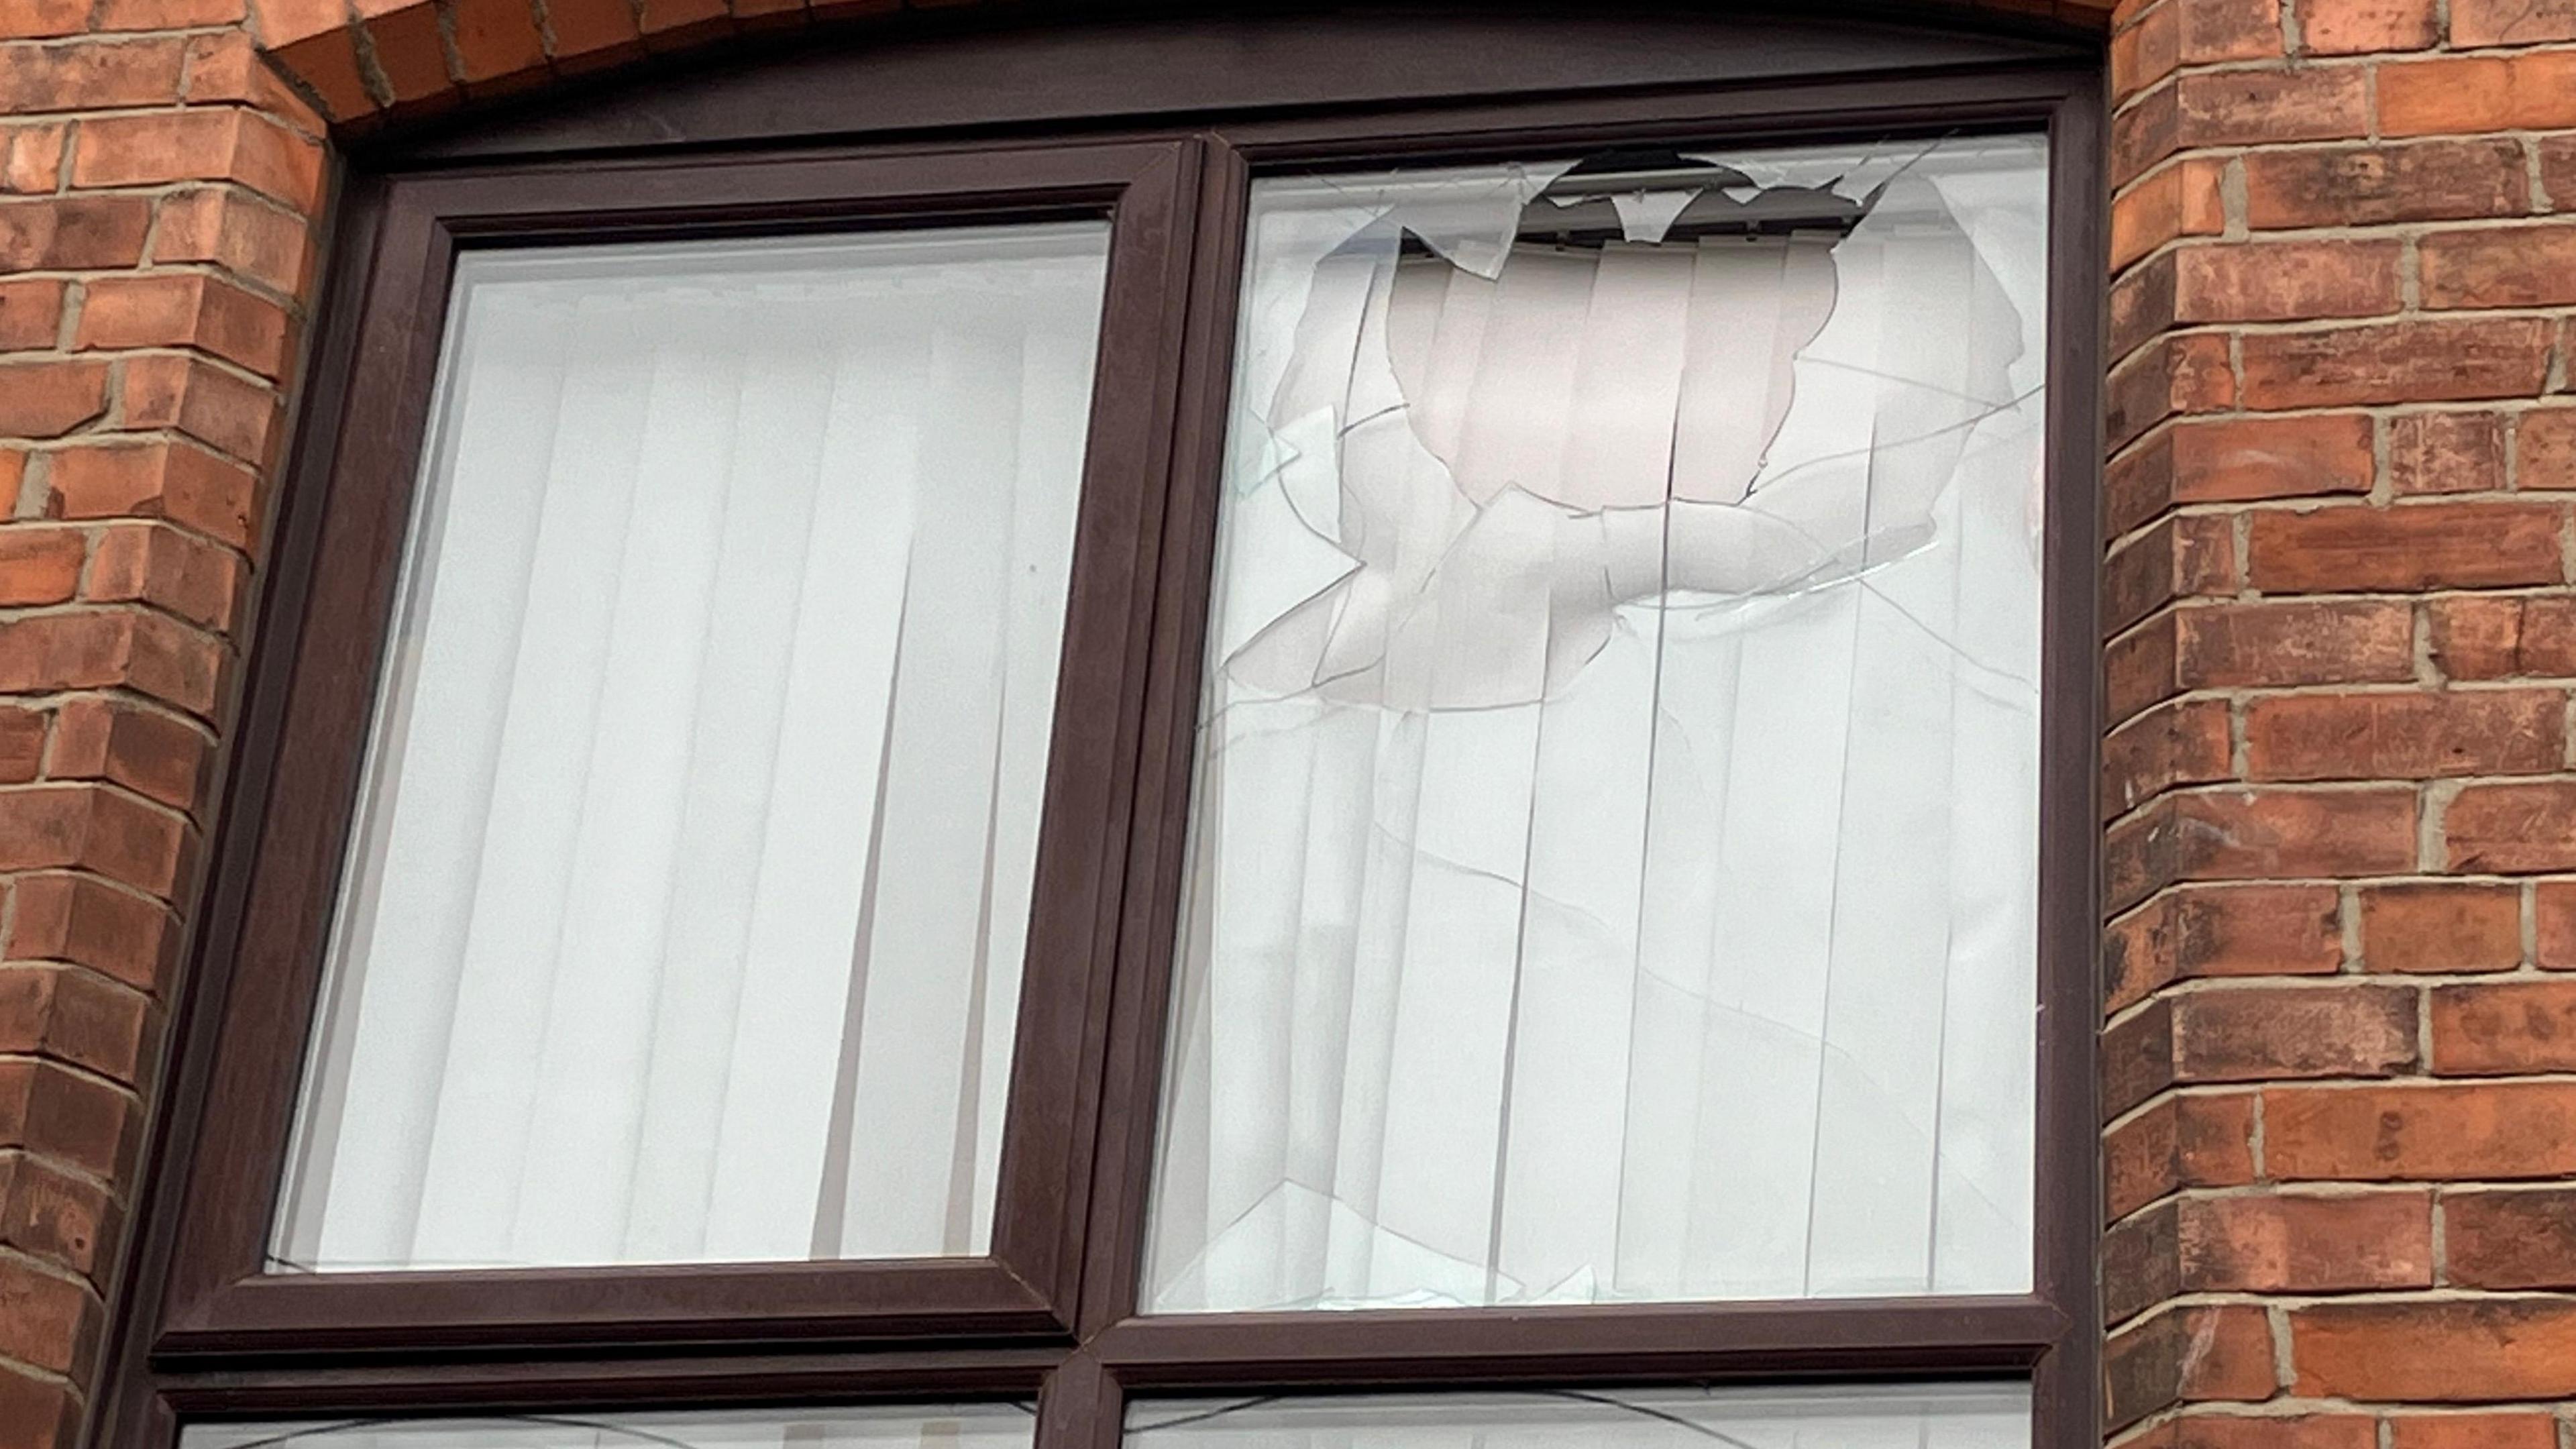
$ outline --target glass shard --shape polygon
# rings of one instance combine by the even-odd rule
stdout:
[[[2030,1442],[2030,1394],[2027,1385],[1970,1383],[1945,1385],[1846,1385],[1801,1389],[1616,1388],[1595,1390],[1498,1391],[1236,1399],[1154,1399],[1130,1403],[1125,1438],[1126,1449],[1553,1449],[1572,1442],[1607,1449],[1707,1449],[1711,1442],[1733,1449],[2026,1449]]]
[[[272,1261],[298,1271],[974,1255],[987,1250],[1105,267],[1105,222],[774,240],[466,253],[459,264],[433,424]]]
[[[2030,1285],[2046,151],[2036,136],[1734,154],[1629,150],[1563,163],[1255,183],[1184,911],[1144,1297],[1148,1311],[2025,1291]]]

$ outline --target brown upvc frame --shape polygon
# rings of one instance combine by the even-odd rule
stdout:
[[[2099,1420],[2094,1062],[2096,632],[2102,97],[2096,64],[2040,59],[1890,76],[1384,104],[1244,119],[1155,113],[1150,77],[1114,124],[850,145],[855,126],[817,119],[839,148],[604,154],[586,160],[474,157],[459,171],[392,156],[353,180],[342,208],[335,282],[296,452],[178,1056],[100,1426],[104,1449],[168,1449],[175,1418],[521,1410],[1039,1395],[1039,1449],[1114,1449],[1129,1394],[1925,1376],[2028,1379],[2041,1449],[2094,1444]],[[1652,136],[1735,146],[1960,129],[2046,129],[2052,143],[2042,772],[2038,1163],[2034,1292],[2022,1296],[1137,1317],[1135,1307],[1153,1138],[1248,184],[1261,171],[1548,156]],[[1111,273],[1039,881],[1045,932],[1033,930],[992,1259],[274,1278],[258,1274],[367,712],[455,248],[459,246],[1114,214]]]

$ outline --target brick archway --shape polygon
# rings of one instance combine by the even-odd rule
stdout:
[[[476,99],[534,89],[556,78],[599,72],[654,54],[665,54],[744,35],[843,25],[902,11],[1014,10],[1010,0],[659,0],[252,0],[253,26],[263,53],[336,127],[358,128],[386,117],[442,110]],[[1897,0],[1902,9],[1928,17],[2045,20],[2097,30],[2109,23],[2113,0]]]

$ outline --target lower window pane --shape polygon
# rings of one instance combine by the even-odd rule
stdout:
[[[179,1449],[1026,1449],[1033,1441],[1033,1408],[1020,1402],[933,1406],[903,1405],[780,1410],[773,1409],[671,1413],[546,1414],[388,1421],[384,1419],[200,1423],[184,1427]]]
[[[1710,1441],[1736,1449],[2028,1449],[2031,1393],[2023,1383],[1752,1389],[1638,1388],[1211,1400],[1169,1399],[1131,1402],[1125,1434],[1125,1449],[1559,1449],[1570,1443],[1594,1449],[1705,1449]]]
[[[1107,224],[1067,223],[805,239],[468,253],[460,263],[431,434],[274,1258],[283,1269],[342,1270],[976,1255],[988,1246],[1105,271]]]

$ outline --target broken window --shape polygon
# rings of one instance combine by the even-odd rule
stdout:
[[[1148,1311],[2027,1291],[2031,1287],[2046,161],[2039,137],[1985,136],[1836,149],[1612,152],[1572,163],[1255,180],[1206,667],[1193,827],[1144,1299]]]

